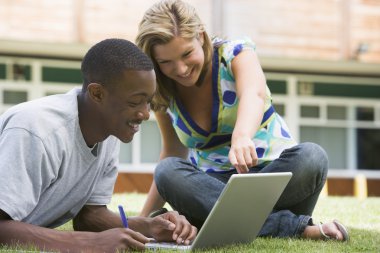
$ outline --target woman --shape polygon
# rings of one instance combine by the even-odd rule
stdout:
[[[324,224],[314,225],[311,215],[326,180],[328,162],[326,154],[322,148],[312,143],[297,144],[292,138],[286,125],[282,119],[275,111],[271,102],[271,95],[255,51],[255,45],[247,39],[231,41],[216,39],[211,41],[202,23],[193,7],[179,0],[164,0],[153,5],[145,14],[139,26],[136,43],[154,62],[157,79],[158,91],[151,103],[162,135],[163,147],[148,197],[141,213],[144,216],[168,203],[187,218],[192,224],[201,227],[229,178],[233,173],[261,173],[290,171],[294,175],[259,233],[260,236],[289,237],[302,237],[316,239],[332,238],[342,241],[349,239],[347,230],[337,221]]]

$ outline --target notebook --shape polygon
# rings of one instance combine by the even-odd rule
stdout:
[[[292,172],[282,172],[279,173],[236,174],[232,175],[200,230],[191,245],[178,245],[174,243],[150,242],[145,245],[146,249],[153,250],[159,248],[165,249],[184,250],[206,249],[241,243],[250,243],[255,239],[264,223],[292,176]]]

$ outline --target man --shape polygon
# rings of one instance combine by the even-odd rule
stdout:
[[[143,120],[149,119],[149,104],[156,90],[155,76],[152,61],[132,43],[121,39],[107,39],[93,46],[84,57],[81,68],[84,80],[82,89],[74,89],[65,94],[50,96],[17,105],[0,116],[0,244],[11,246],[16,244],[37,246],[41,250],[55,250],[67,252],[114,252],[118,250],[135,249],[142,250],[149,237],[153,237],[158,240],[170,240],[187,243],[196,237],[196,229],[182,216],[175,212],[169,212],[153,218],[130,217],[128,228],[124,228],[119,215],[108,210],[106,206],[110,201],[117,174],[119,147],[119,141],[130,142]],[[75,231],[60,231],[51,229],[71,220]]]

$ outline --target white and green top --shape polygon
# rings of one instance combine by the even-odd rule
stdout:
[[[251,41],[247,39],[228,41],[223,41],[219,39],[213,40],[214,50],[212,66],[212,97],[213,101],[212,116],[212,126],[209,132],[199,127],[191,118],[182,105],[180,101],[175,99],[171,101],[168,112],[171,117],[174,128],[181,142],[191,150],[190,157],[191,162],[205,172],[222,172],[229,171],[234,169],[229,160],[228,155],[231,145],[231,137],[237,117],[237,112],[239,101],[236,92],[236,83],[231,68],[231,64],[234,57],[244,50],[255,50],[255,44]],[[292,138],[286,124],[283,120],[275,111],[272,105],[272,100],[269,88],[266,88],[265,110],[260,127],[252,139],[255,145],[259,161],[258,165],[262,166],[279,157],[282,151],[297,144]]]

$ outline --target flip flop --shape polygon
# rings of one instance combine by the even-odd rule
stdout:
[[[341,233],[342,233],[343,237],[343,241],[349,241],[349,234],[347,228],[337,220],[334,220],[333,222],[338,228]]]
[[[338,230],[342,233],[343,237],[343,239],[342,241],[344,242],[349,240],[349,234],[347,228],[337,220],[333,220],[333,223],[337,226]],[[322,227],[322,223],[318,223],[318,225],[321,235],[325,238],[323,239],[329,240],[333,240],[333,239],[337,240],[339,238],[334,238],[330,236],[325,234]]]

